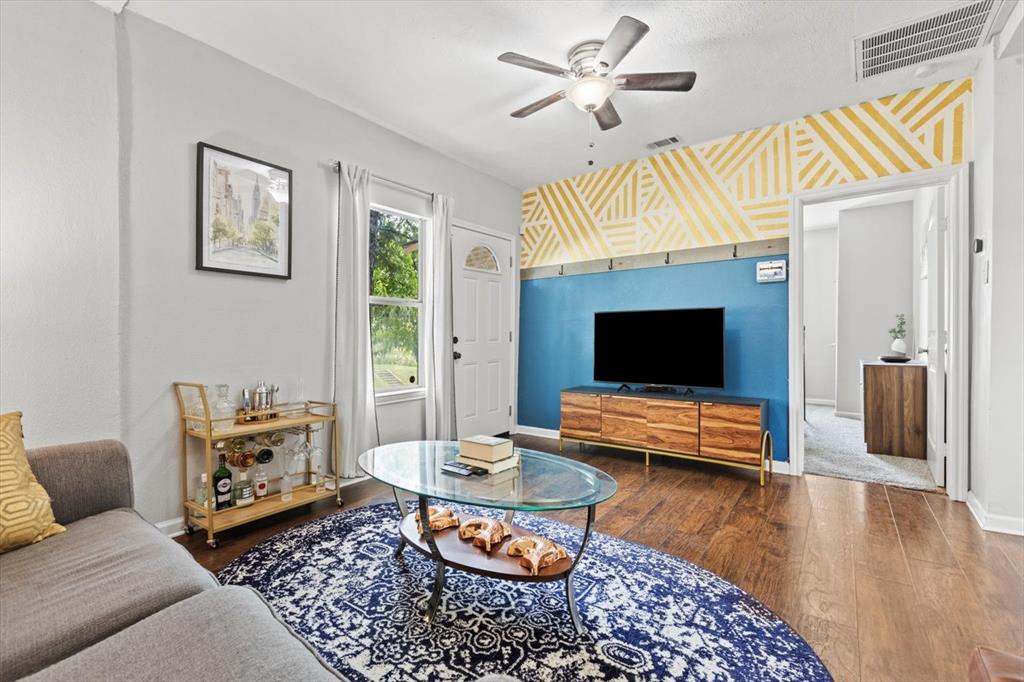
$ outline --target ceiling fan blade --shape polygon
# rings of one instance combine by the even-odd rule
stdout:
[[[612,71],[650,29],[648,25],[634,18],[622,15],[614,27],[595,58],[595,70],[602,75]]]
[[[511,113],[511,116],[517,118],[523,118],[540,110],[565,98],[566,94],[565,91],[560,91],[526,106]]]
[[[683,72],[648,73],[642,74],[622,74],[614,77],[614,81],[617,89],[624,90],[671,91],[685,92],[691,90],[696,80],[696,73],[691,71]]]
[[[615,77],[615,88],[622,90],[663,90],[671,92],[688,92],[697,78],[696,72],[688,71],[675,71],[662,74],[622,74]]]
[[[602,106],[596,109],[593,113],[601,130],[607,130],[615,127],[621,124],[622,120],[609,98]]]
[[[522,67],[565,78],[571,78],[572,74],[567,69],[513,52],[507,52],[499,55],[498,60],[503,62]]]

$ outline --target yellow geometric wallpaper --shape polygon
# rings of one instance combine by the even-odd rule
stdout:
[[[688,147],[671,150],[530,189],[522,194],[522,268],[784,237],[788,235],[789,199],[793,192],[971,161],[971,79],[960,79],[812,115]]]

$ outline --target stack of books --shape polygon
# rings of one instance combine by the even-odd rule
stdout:
[[[487,436],[474,436],[459,440],[460,449],[457,461],[464,464],[481,468],[492,474],[503,472],[519,466],[519,455],[514,452],[513,444],[510,439]]]

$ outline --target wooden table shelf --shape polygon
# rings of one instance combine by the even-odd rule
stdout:
[[[229,429],[215,431],[214,426],[226,420],[214,419],[205,386],[197,383],[175,382],[174,387],[178,403],[181,464],[180,480],[186,532],[191,533],[198,528],[206,530],[208,545],[217,548],[216,532],[248,523],[255,520],[331,497],[341,506],[340,481],[337,474],[340,470],[339,434],[335,403],[316,401],[275,406],[273,412],[279,415],[272,419],[247,423],[232,423]],[[332,424],[330,449],[335,474],[324,474],[325,480],[335,488],[318,491],[312,481],[309,460],[304,475],[307,483],[293,487],[293,498],[285,503],[280,492],[270,494],[244,507],[231,507],[214,511],[189,499],[188,442],[191,437],[202,446],[207,481],[207,500],[215,500],[213,484],[214,458],[217,442],[240,438],[247,439],[265,433],[292,430],[305,437],[307,443],[311,445],[314,426]]]
[[[293,489],[293,499],[287,502],[280,499],[280,493],[276,493],[245,507],[234,507],[212,512],[217,530],[223,530],[244,524],[254,520],[335,496],[337,490],[327,489],[317,492],[315,485],[303,485]],[[185,506],[192,511],[192,522],[197,526],[204,529],[209,527],[208,515],[211,511],[191,500],[187,500]],[[333,476],[328,480],[334,480]]]

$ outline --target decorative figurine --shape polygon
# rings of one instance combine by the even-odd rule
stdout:
[[[566,550],[560,545],[546,538],[535,536],[525,536],[517,538],[509,544],[507,552],[509,556],[521,556],[520,565],[529,569],[532,576],[537,576],[540,569],[548,567],[560,560],[568,558]]]
[[[459,518],[449,509],[445,507],[439,507],[431,506],[428,508],[429,518],[429,527],[431,531],[438,531],[459,525]],[[423,534],[420,512],[418,510],[415,515],[418,533],[422,536]]]
[[[511,535],[511,527],[503,521],[494,519],[479,517],[474,517],[459,525],[459,537],[464,540],[472,539],[474,546],[483,548],[486,552],[490,552],[492,545],[500,542]]]

